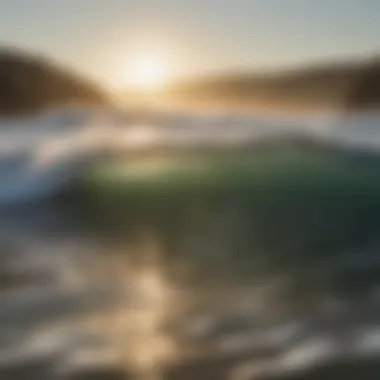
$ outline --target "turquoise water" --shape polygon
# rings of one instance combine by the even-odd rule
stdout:
[[[378,280],[376,265],[365,275],[344,270],[340,273],[337,266],[344,266],[345,255],[350,255],[352,251],[363,250],[363,260],[376,261],[375,253],[380,225],[380,157],[366,153],[352,152],[317,144],[301,145],[280,143],[242,151],[180,155],[127,162],[116,162],[97,169],[88,178],[86,189],[97,206],[110,210],[111,219],[128,221],[137,217],[145,218],[157,228],[167,232],[169,240],[174,240],[185,230],[195,229],[198,234],[210,227],[209,223],[231,223],[231,228],[222,233],[231,234],[230,260],[242,263],[241,271],[250,276],[249,270],[259,271],[256,265],[257,257],[264,257],[270,271],[294,272],[307,285],[328,292],[359,293]]]

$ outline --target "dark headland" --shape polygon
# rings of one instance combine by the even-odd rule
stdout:
[[[0,49],[0,115],[19,114],[42,111],[48,108],[74,104],[83,104],[96,106],[108,103],[108,98],[104,90],[97,85],[70,70],[62,68],[48,59],[18,51],[11,49]]]
[[[222,106],[229,105],[245,108],[276,110],[336,110],[344,112],[354,112],[380,109],[380,57],[361,60],[319,64],[306,67],[300,67],[289,70],[268,73],[228,74],[198,78],[182,81],[169,86],[164,97],[169,104],[189,104],[197,106],[208,105]]]

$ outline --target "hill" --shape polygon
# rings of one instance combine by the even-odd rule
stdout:
[[[340,109],[348,112],[369,109],[380,108],[380,58],[357,62],[349,62],[321,65],[267,74],[243,74],[206,77],[175,83],[167,89],[165,99],[170,102],[179,103],[227,105],[278,108],[301,108]]]
[[[47,60],[11,50],[4,49],[0,51],[0,114],[9,114],[39,111],[52,107],[75,103],[81,103],[97,105],[107,103],[107,96],[103,90],[78,75],[72,73],[68,70],[61,68]]]

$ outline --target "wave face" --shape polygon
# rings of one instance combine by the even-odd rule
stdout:
[[[247,147],[253,147],[272,141],[299,146],[301,139],[305,147],[309,143],[332,146],[354,152],[375,153],[380,149],[380,141],[379,116],[369,115],[346,118],[335,116],[314,116],[286,118],[253,117],[230,115],[210,115],[173,114],[161,112],[137,120],[125,110],[111,109],[63,109],[34,117],[1,121],[0,126],[0,150],[1,154],[0,167],[0,202],[16,202],[53,196],[95,167],[107,161],[107,157],[165,150],[165,152],[220,149]]]

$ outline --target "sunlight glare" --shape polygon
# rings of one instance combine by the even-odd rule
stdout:
[[[144,90],[149,90],[156,89],[160,88],[164,86],[166,81],[166,76],[165,69],[163,63],[156,59],[146,56],[137,59],[133,61],[127,69],[127,84],[131,85],[137,89]]]

